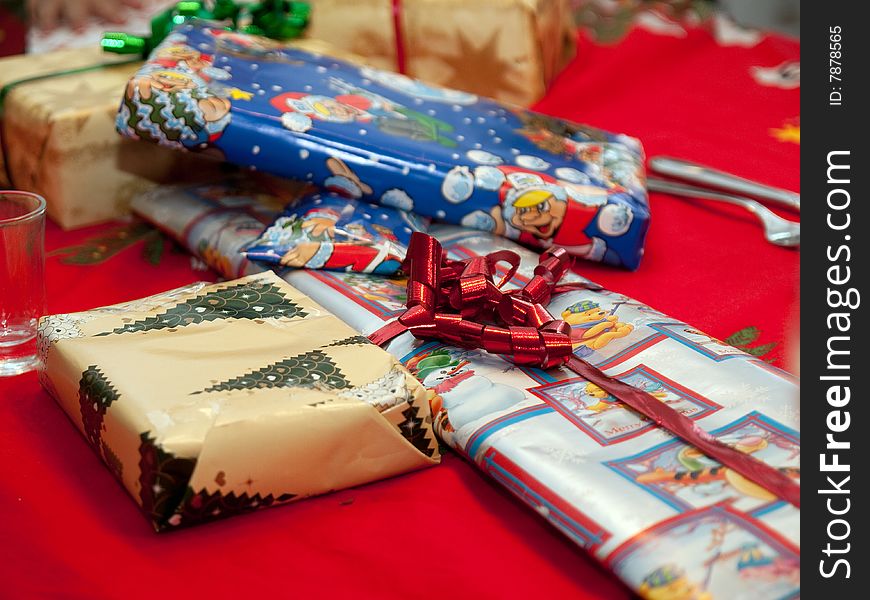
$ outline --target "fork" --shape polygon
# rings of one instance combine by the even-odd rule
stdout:
[[[756,201],[739,196],[716,192],[686,184],[650,177],[647,181],[648,190],[683,196],[723,202],[743,207],[753,213],[762,223],[766,240],[773,244],[786,247],[800,247],[800,224],[780,217]]]
[[[689,183],[716,188],[720,191],[741,194],[776,203],[784,207],[800,212],[800,195],[794,192],[778,188],[747,179],[719,170],[686,160],[665,156],[655,156],[650,159],[649,164],[650,170],[666,176],[677,178]]]

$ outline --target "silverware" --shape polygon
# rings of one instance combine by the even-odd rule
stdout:
[[[711,186],[725,191],[748,195],[753,197],[770,201],[799,212],[800,208],[800,195],[790,191],[766,185],[725,172],[684,160],[665,156],[659,156],[649,159],[650,170],[661,174],[706,186]]]
[[[763,225],[765,238],[772,244],[788,247],[798,247],[800,243],[800,223],[787,220],[777,215],[756,201],[744,197],[716,192],[686,184],[654,178],[647,178],[647,186],[649,190],[683,196],[723,202],[743,207],[756,215]]]

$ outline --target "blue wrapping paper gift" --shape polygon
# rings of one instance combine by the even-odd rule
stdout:
[[[398,74],[355,65],[286,46],[264,38],[228,32],[206,21],[196,21],[180,26],[157,49],[129,83],[116,122],[122,135],[179,148],[218,154],[230,162],[282,176],[305,179],[340,194],[495,233],[536,248],[562,245],[578,256],[634,269],[638,266],[649,219],[641,146],[637,140],[516,108],[464,92],[429,86]]]
[[[427,220],[402,211],[348,199],[335,194],[313,194],[287,206],[282,212],[243,253],[249,259],[274,265],[394,275],[400,270],[413,231],[425,231],[428,226]]]

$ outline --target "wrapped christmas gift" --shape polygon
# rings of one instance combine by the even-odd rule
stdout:
[[[515,108],[465,92],[432,87],[406,77],[283,46],[271,40],[227,32],[202,21],[182,25],[162,43],[128,85],[117,120],[118,130],[125,136],[194,151],[220,152],[229,162],[278,175],[310,181],[332,192],[499,234],[534,247],[561,245],[577,256],[633,268],[638,265],[649,220],[641,148],[637,140]]]
[[[568,0],[478,0],[474,2],[457,2],[453,0],[366,0],[351,3],[340,0],[314,0],[311,23],[305,34],[367,57],[376,67],[401,73],[435,84],[489,96],[515,104],[528,105],[541,97],[550,82],[575,53],[575,36]]]
[[[743,475],[711,459],[569,369],[517,368],[501,357],[436,341],[422,342],[405,333],[388,347],[434,394],[436,431],[450,446],[467,457],[580,546],[589,551],[645,598],[791,598],[799,596],[799,510]],[[629,297],[604,290],[578,276],[568,275],[562,279],[584,287],[554,295],[547,308],[570,325],[573,351],[607,374],[645,392],[740,452],[764,462],[792,481],[800,480],[799,403],[797,382],[789,374]],[[407,299],[406,279],[310,270],[287,270],[283,276],[363,334],[372,334],[404,312]],[[507,288],[523,286],[534,278],[538,257],[488,234],[437,226],[429,230],[441,240],[450,257],[459,261],[509,248],[523,259]],[[228,256],[253,238],[242,233],[211,240],[215,256]],[[215,216],[215,224],[233,219],[226,213]],[[187,238],[193,248],[204,240]]]
[[[186,248],[195,256],[225,278],[232,279],[260,272],[267,269],[248,260],[242,251],[259,237],[264,230],[286,206],[313,192],[315,188],[307,183],[248,174],[222,178],[210,183],[165,185],[157,186],[134,197],[130,209]]]
[[[243,254],[249,259],[273,265],[394,275],[400,271],[411,235],[415,231],[423,231],[428,225],[426,220],[396,209],[361,202],[330,193],[314,194],[288,206],[256,240],[245,248]]]
[[[388,347],[432,392],[437,434],[596,558],[645,598],[793,598],[799,596],[800,518],[794,483],[800,478],[799,401],[797,382],[785,372],[631,298],[602,289],[577,277],[564,277],[578,288],[554,294],[548,305],[549,313],[569,324],[572,352],[614,380],[687,420],[697,439],[710,443],[697,430],[707,432],[730,452],[787,482],[784,493],[769,480],[719,463],[668,430],[673,420],[655,421],[631,409],[612,393],[569,368],[516,367],[510,360],[478,349],[460,348],[437,338],[418,340],[405,332]],[[292,271],[284,277],[364,334],[372,334],[406,310],[405,282],[355,274]],[[506,248],[521,255],[522,261],[508,288],[524,287],[547,261],[486,234],[433,229],[452,260],[463,260],[493,253],[502,261]],[[471,308],[466,301],[460,305],[463,315]],[[509,274],[499,267],[495,279]]]
[[[42,55],[13,57],[0,60],[0,88],[4,88],[0,104],[2,148],[0,159],[5,186],[37,192],[46,198],[48,215],[64,228],[73,228],[115,218],[129,212],[129,202],[133,195],[161,181],[173,181],[193,171],[205,176],[215,164],[189,155],[180,160],[177,154],[161,149],[147,149],[118,137],[114,130],[114,119],[118,101],[137,65],[102,53],[95,48],[53,52]]]
[[[367,482],[435,464],[438,460],[427,394],[417,381],[392,357],[271,272],[218,284],[197,284],[135,302],[79,313],[44,317],[40,322],[38,342],[43,361],[42,382],[159,531],[229,516]]]
[[[412,232],[426,230],[428,221],[399,210],[353,200],[330,193],[312,193],[310,184],[276,179],[257,175],[229,177],[206,184],[160,186],[136,196],[130,205],[135,212],[192,251],[198,257],[225,277],[232,278],[274,267],[299,267],[393,275],[399,270]],[[263,266],[251,265],[251,260]]]

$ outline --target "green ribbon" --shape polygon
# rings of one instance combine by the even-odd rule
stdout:
[[[103,35],[101,45],[104,51],[121,54],[137,54],[144,58],[171,33],[174,28],[192,19],[204,19],[225,23],[228,30],[264,36],[279,40],[285,40],[298,37],[308,24],[311,10],[307,3],[284,0],[268,0],[254,4],[238,3],[233,0],[214,0],[209,9],[203,1],[181,1],[153,17],[150,24],[151,36],[142,36],[119,32],[108,32]]]

